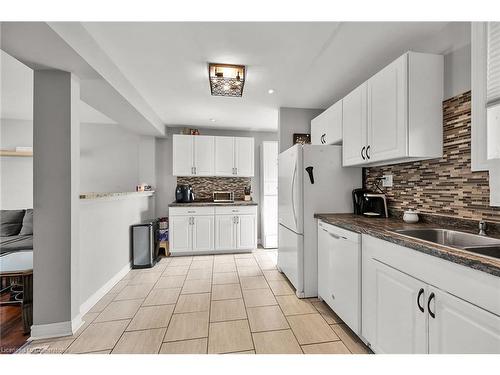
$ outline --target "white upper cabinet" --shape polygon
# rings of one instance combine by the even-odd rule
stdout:
[[[408,52],[387,66],[343,99],[343,130],[344,166],[365,165],[382,165],[442,157],[442,147],[443,56],[431,54]]]
[[[194,151],[193,136],[189,135],[173,135],[173,176],[189,176],[193,175],[194,169],[193,170],[194,162]]]
[[[173,135],[173,176],[214,176],[237,177],[254,177],[254,139],[250,137],[226,137],[194,135]]]
[[[235,137],[235,158],[234,156],[235,164],[235,175],[243,177],[254,177],[254,139],[247,137]]]
[[[215,137],[215,176],[234,176],[234,137]]]
[[[366,158],[365,154],[367,141],[367,119],[366,84],[363,84],[354,90],[343,99],[343,166],[350,166],[359,165],[366,162]]]
[[[406,76],[407,62],[406,54],[395,61],[371,78],[367,83],[367,118],[368,140],[367,148],[365,154],[368,161],[373,162],[399,158],[407,155],[407,126],[406,105],[405,101],[407,84]]]
[[[194,175],[199,176],[210,176],[214,175],[215,161],[215,140],[213,136],[203,136],[199,135],[197,136],[193,136],[194,144]]]
[[[318,116],[311,121],[311,143],[319,145],[330,144],[340,144],[342,141],[342,100],[341,100],[331,106]]]

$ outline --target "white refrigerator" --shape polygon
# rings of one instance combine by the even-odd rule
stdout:
[[[318,274],[317,253],[317,225],[314,213],[349,213],[353,211],[351,191],[362,186],[362,175],[361,168],[342,168],[342,147],[329,145],[295,145],[279,155],[278,168],[278,206],[279,228],[278,255],[277,268],[283,272],[296,289],[296,293],[299,298],[317,297],[317,278]]]

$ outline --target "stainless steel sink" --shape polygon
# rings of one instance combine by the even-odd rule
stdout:
[[[442,245],[469,251],[475,253],[500,259],[500,239],[477,235],[458,231],[443,229],[421,228],[423,229],[414,229],[396,230],[395,232],[402,235]]]

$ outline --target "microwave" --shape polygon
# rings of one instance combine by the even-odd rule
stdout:
[[[226,203],[230,203],[234,202],[234,192],[226,191],[215,191],[217,192],[213,192],[213,202],[217,202],[221,203],[225,202]]]

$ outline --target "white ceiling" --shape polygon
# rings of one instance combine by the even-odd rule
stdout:
[[[339,99],[382,67],[409,49],[425,52],[443,53],[453,46],[457,33],[446,31],[456,26],[444,22],[364,23],[360,22],[294,23],[187,23],[100,22],[82,24],[164,122],[169,126],[180,125],[255,130],[277,130],[279,107],[325,108]],[[248,67],[243,98],[211,97],[206,62],[244,64]],[[267,93],[269,87],[277,90],[273,96]]]
[[[6,53],[0,50],[1,80],[1,109],[0,114],[2,119],[32,120],[33,116],[33,70],[28,67]],[[115,122],[82,101],[80,103],[80,117],[82,123],[90,123],[115,124]]]

